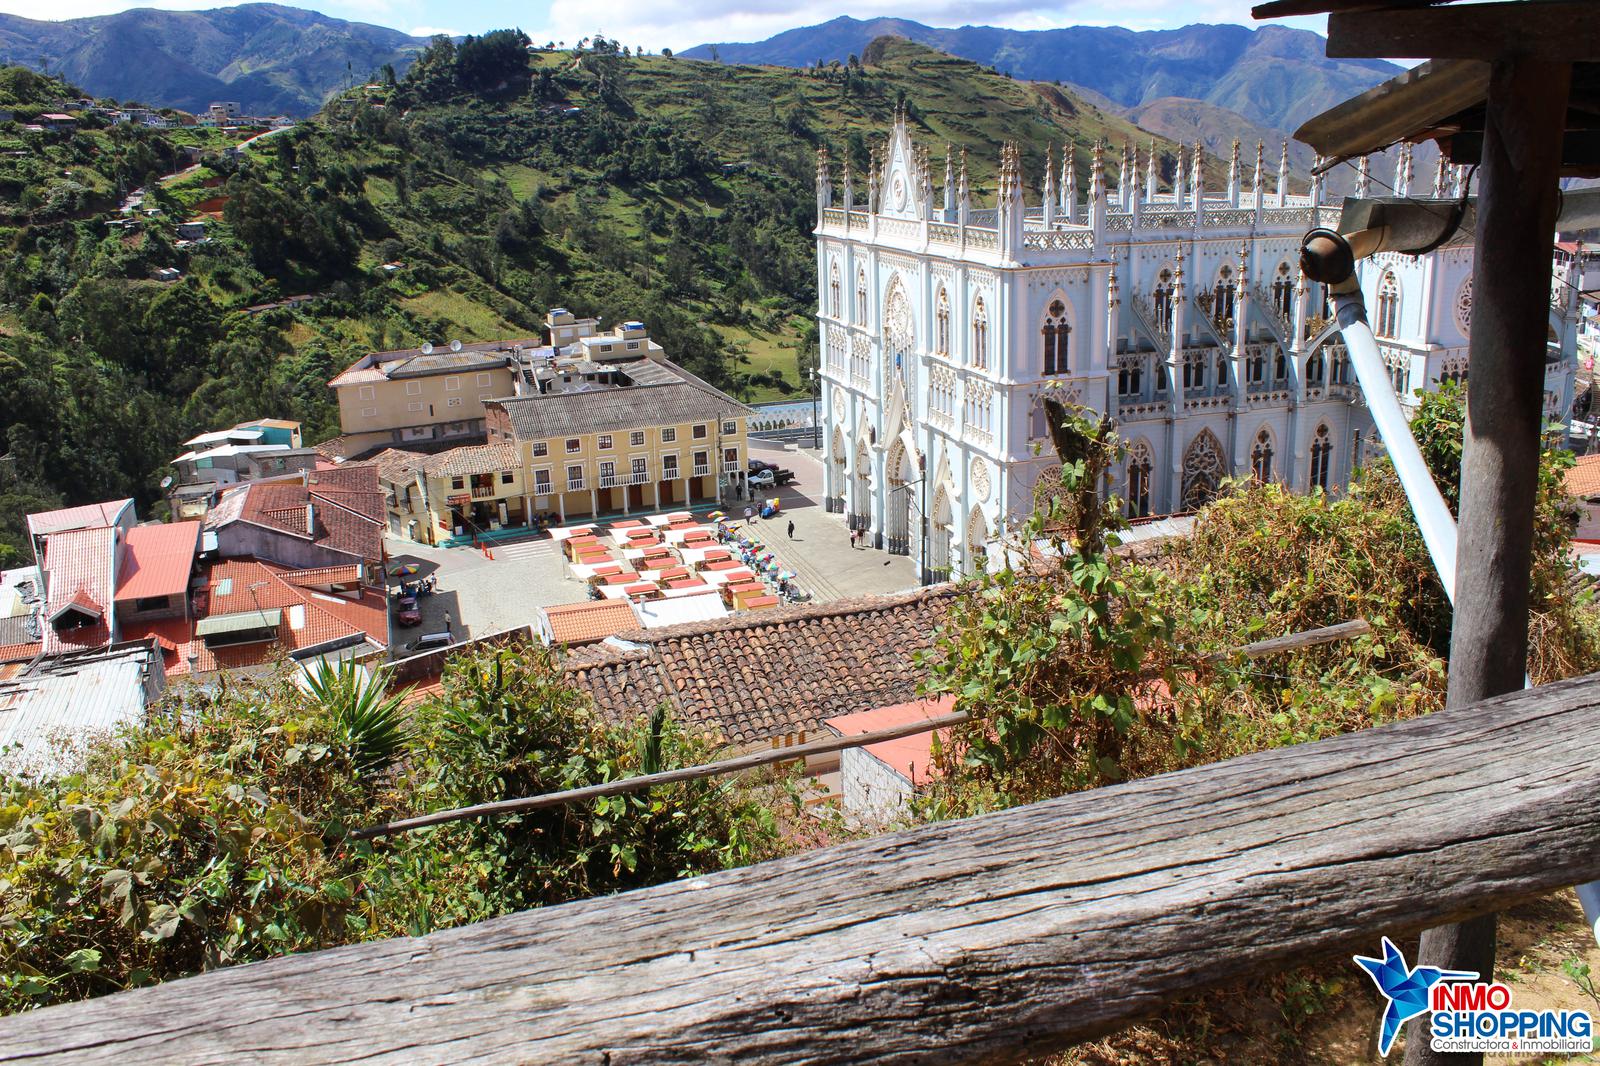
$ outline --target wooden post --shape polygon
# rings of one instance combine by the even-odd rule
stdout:
[[[1463,454],[1458,554],[1447,707],[1459,707],[1522,688],[1525,682],[1530,565],[1538,471],[1552,248],[1558,196],[1557,182],[1571,76],[1571,64],[1522,57],[1498,59],[1492,67],[1481,168],[1469,350],[1470,387]],[[1449,969],[1478,971],[1488,981],[1494,969],[1496,917],[1492,914],[1425,931],[1418,962]],[[1433,1052],[1424,1018],[1408,1025],[1405,1066],[1482,1062],[1482,1055]]]

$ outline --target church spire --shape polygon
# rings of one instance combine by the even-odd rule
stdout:
[[[875,144],[871,150],[869,166],[868,211],[875,214],[880,210],[880,182],[881,174],[879,149]]]
[[[1157,190],[1156,157],[1155,141],[1151,139],[1146,165],[1146,184],[1145,197],[1147,203],[1154,200]]]
[[[958,175],[957,200],[958,220],[960,225],[965,226],[969,217],[971,208],[971,199],[967,160],[967,150],[965,146],[961,151]]]
[[[947,141],[943,189],[943,208],[945,213],[944,221],[948,222],[952,220],[956,196],[954,170],[954,157],[953,148]]]
[[[823,143],[817,151],[816,180],[816,193],[819,212],[831,206],[832,198],[832,186],[829,153],[827,146]]]
[[[1289,161],[1288,156],[1288,141],[1284,140],[1282,144],[1279,169],[1277,177],[1277,202],[1279,207],[1285,206],[1287,202]]]
[[[1447,162],[1443,152],[1440,152],[1437,160],[1433,191],[1433,197],[1441,199],[1447,197],[1447,179],[1446,174]]]
[[[1042,214],[1044,226],[1048,229],[1054,225],[1057,206],[1057,193],[1055,181],[1053,146],[1047,143],[1042,194]]]
[[[1355,194],[1357,198],[1366,198],[1370,196],[1371,185],[1370,162],[1370,156],[1364,154],[1359,161],[1357,172],[1357,180]]]
[[[1232,145],[1227,194],[1230,206],[1238,207],[1240,199],[1240,188],[1241,184],[1240,163],[1241,144],[1239,138],[1234,138]]]
[[[1264,168],[1264,142],[1258,141],[1252,187],[1253,206],[1256,211],[1260,210],[1263,202],[1265,173]]]
[[[1173,180],[1173,184],[1176,209],[1181,210],[1185,207],[1187,193],[1188,171],[1185,146],[1181,142],[1178,146],[1178,157]]]
[[[1062,215],[1067,223],[1076,223],[1076,208],[1077,192],[1075,170],[1075,148],[1070,140],[1063,144],[1061,170],[1061,201]]]
[[[842,199],[844,211],[849,212],[854,207],[854,199],[853,178],[849,151],[847,150],[842,159]]]

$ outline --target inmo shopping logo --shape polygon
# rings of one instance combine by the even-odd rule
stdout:
[[[1512,990],[1503,983],[1480,981],[1478,972],[1444,970],[1427,964],[1409,968],[1400,950],[1385,936],[1382,957],[1353,956],[1355,963],[1368,973],[1388,1003],[1381,1021],[1379,1053],[1387,1057],[1406,1021],[1428,1013],[1430,1045],[1435,1051],[1481,1051],[1522,1053],[1587,1053],[1593,1051],[1592,1020],[1585,1010],[1561,1010],[1519,1011],[1512,1008]]]

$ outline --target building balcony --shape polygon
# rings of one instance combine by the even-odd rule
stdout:
[[[622,476],[621,484],[632,485],[645,484],[651,480],[651,476],[648,470],[639,470],[637,471],[631,471],[627,474]]]
[[[691,476],[695,477],[706,476],[711,473],[711,468],[709,464],[696,464],[692,467]]]
[[[583,478],[569,479],[567,483],[567,491],[580,491],[585,489],[585,483]]]
[[[475,500],[491,499],[497,496],[497,486],[485,486],[487,487],[474,486],[471,490],[471,497]]]
[[[598,480],[598,488],[605,489],[615,487],[626,483],[623,479],[616,475],[601,475]],[[580,483],[577,487],[581,487]]]
[[[677,466],[668,466],[663,468],[662,480],[671,481],[681,480],[683,477],[682,468]]]
[[[723,473],[739,473],[742,465],[737,461],[730,461],[724,460],[722,467]]]

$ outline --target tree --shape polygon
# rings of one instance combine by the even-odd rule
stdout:
[[[528,89],[531,77],[528,59],[529,38],[520,30],[500,29],[478,37],[467,37],[456,50],[454,63],[457,83],[468,91],[484,97],[500,97],[524,94]]]

